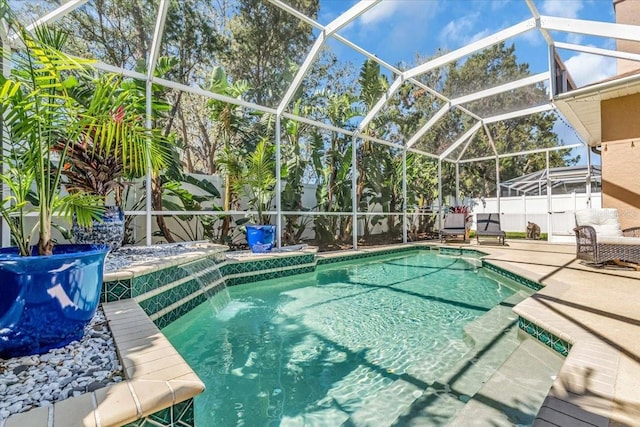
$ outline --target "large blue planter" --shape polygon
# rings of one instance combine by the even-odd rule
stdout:
[[[51,349],[61,347],[75,340],[82,338],[86,325],[92,318],[98,306],[103,279],[104,261],[109,248],[103,245],[56,245],[52,256],[41,256],[19,257],[17,248],[0,248],[0,357],[5,358],[46,352]]]
[[[247,239],[250,250],[255,253],[265,253],[271,251],[274,246],[276,227],[275,225],[246,225]]]

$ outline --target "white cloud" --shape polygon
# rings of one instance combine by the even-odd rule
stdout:
[[[511,0],[492,0],[491,3],[491,10],[493,11],[497,11],[506,7],[510,1]]]
[[[406,22],[406,28],[410,28],[412,24],[419,25],[423,25],[436,15],[445,6],[445,2],[433,0],[429,1],[403,0],[383,0],[361,16],[357,22],[366,27],[368,25],[394,22]]]
[[[534,47],[543,45],[545,43],[544,39],[541,34],[537,29],[532,29],[522,34],[518,35],[516,39],[524,40],[525,42]]]
[[[573,33],[569,33],[566,38],[566,41],[569,43],[577,44],[581,44],[584,38],[584,36],[580,34]]]
[[[400,1],[391,1],[387,0],[379,3],[360,17],[363,24],[371,24],[379,22],[384,20],[390,17],[399,10],[404,2]]]
[[[579,53],[564,62],[575,82],[579,87],[599,81],[612,76],[616,74],[616,59],[583,53]]]
[[[474,36],[484,33],[485,35],[489,32],[486,30],[470,34],[474,27],[479,17],[479,13],[475,12],[464,16],[460,18],[449,22],[440,32],[438,37],[442,45],[450,48],[455,45],[464,44],[474,39]],[[477,38],[482,38],[482,35]]]
[[[541,7],[541,11],[543,14],[562,17],[569,18],[578,18],[578,13],[583,7],[583,0],[544,0]]]
[[[488,29],[483,29],[485,30],[480,31],[473,35],[467,40],[466,39],[466,44],[474,42],[483,38],[487,37],[492,32]]]

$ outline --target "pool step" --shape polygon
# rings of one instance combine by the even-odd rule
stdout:
[[[500,367],[520,344],[518,336],[517,316],[512,311],[513,306],[531,294],[524,290],[511,296],[465,327],[465,333],[468,339],[473,341],[473,348],[454,367],[432,384],[430,384],[405,412],[395,421],[397,425],[421,427],[442,425],[464,407],[466,402],[472,398]]]
[[[483,316],[468,324],[464,329],[466,336],[474,341],[473,349],[463,358],[446,374],[439,379],[440,384],[446,384],[451,391],[461,402],[465,402],[478,392],[494,373],[506,361],[509,356],[521,344],[518,335],[517,317],[512,310],[513,306],[528,296],[528,292],[519,292],[504,300],[501,304],[494,307]]]
[[[453,426],[498,426],[531,425],[551,386],[554,379],[564,360],[561,356],[532,339],[526,337],[509,356],[505,363],[500,367],[448,425]]]

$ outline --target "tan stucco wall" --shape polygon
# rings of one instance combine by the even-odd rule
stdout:
[[[601,102],[601,120],[602,142],[611,141],[615,141],[632,138],[640,138],[640,94],[636,94],[612,99]]]
[[[616,16],[616,23],[640,25],[640,0],[614,0],[613,3]],[[618,59],[617,62],[617,74],[623,74],[640,68],[640,62]],[[640,53],[640,43],[623,40],[617,40],[617,50],[635,53]]]
[[[640,138],[632,144],[631,141],[602,143],[602,207],[618,208],[622,229],[634,226],[640,226]]]

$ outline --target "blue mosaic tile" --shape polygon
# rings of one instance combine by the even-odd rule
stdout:
[[[117,301],[121,299],[127,299],[132,297],[131,289],[132,287],[130,279],[123,279],[119,280],[104,282],[103,285],[101,295],[101,302],[110,302]]]
[[[516,274],[512,272],[497,266],[489,262],[483,260],[483,268],[493,272],[509,279],[519,284],[534,290],[534,291],[538,291],[544,287],[543,285],[539,283]]]
[[[154,323],[157,327],[161,329],[168,325],[197,307],[198,306],[203,303],[206,302],[207,298],[204,293],[193,298],[175,309],[164,315],[155,320]]]
[[[123,427],[195,427],[195,423],[193,399],[187,399],[168,408],[163,409],[143,418],[127,424]]]
[[[332,257],[323,257],[317,258],[317,265],[322,265],[368,258],[379,257],[406,252],[425,250],[430,250],[430,248],[426,246],[418,247],[407,246],[407,247],[396,248],[372,252],[350,253]]]
[[[518,322],[518,328],[555,351],[564,357],[567,356],[571,348],[571,344],[532,322],[522,317],[519,317]]]

